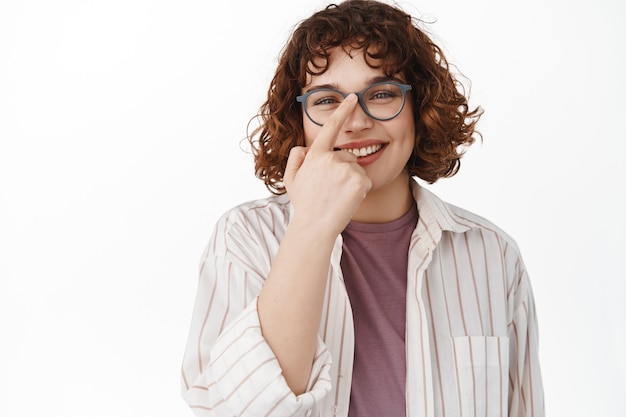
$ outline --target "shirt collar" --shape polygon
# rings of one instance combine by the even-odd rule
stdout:
[[[411,179],[410,184],[414,200],[417,206],[419,215],[418,222],[418,228],[420,223],[431,236],[436,244],[440,239],[442,231],[449,231],[459,233],[463,233],[472,227],[471,223],[455,214],[451,205],[444,202],[433,193],[420,185],[415,179]],[[293,217],[293,205],[289,200],[288,193],[277,197],[284,203],[288,204],[289,218]]]
[[[418,208],[420,222],[423,221],[429,230],[450,231],[460,233],[467,231],[471,226],[471,224],[454,213],[452,206],[444,202],[431,192],[420,186],[415,180],[411,180],[411,187],[414,199]]]

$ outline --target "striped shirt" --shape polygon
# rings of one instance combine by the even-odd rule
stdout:
[[[538,332],[533,297],[527,273],[515,242],[493,224],[469,212],[445,203],[414,182],[413,193],[419,212],[419,220],[411,238],[407,274],[406,323],[406,415],[412,417],[481,417],[544,417],[543,393],[537,346]],[[202,258],[197,296],[181,376],[183,397],[197,416],[226,416],[274,417],[306,416],[348,416],[354,352],[354,334],[353,319],[340,265],[343,238],[338,235],[331,258],[316,353],[306,393],[295,395],[286,384],[276,357],[262,335],[255,303],[290,219],[292,209],[287,194],[247,203],[232,209],[219,220]]]

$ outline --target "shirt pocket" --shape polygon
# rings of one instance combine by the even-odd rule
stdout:
[[[465,417],[500,417],[507,416],[509,359],[508,337],[462,336],[464,337],[453,337],[453,350],[457,387],[459,415]]]

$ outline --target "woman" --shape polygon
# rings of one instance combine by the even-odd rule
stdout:
[[[197,416],[543,416],[543,395],[537,355],[537,330],[532,291],[515,242],[491,223],[471,213],[446,204],[411,180],[415,176],[429,182],[457,173],[462,146],[473,143],[479,110],[470,110],[440,50],[401,9],[373,1],[347,1],[314,14],[298,26],[283,53],[262,112],[263,124],[252,136],[257,174],[276,195],[233,208],[220,219],[203,257],[197,298],[182,372],[183,396]]]

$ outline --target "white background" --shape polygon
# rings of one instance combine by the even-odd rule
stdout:
[[[93,1],[7,1],[0,2],[0,415],[4,417],[43,416],[192,416],[179,395],[179,372],[195,291],[199,258],[218,216],[233,205],[268,193],[254,176],[251,156],[245,150],[246,125],[263,101],[279,52],[293,25],[326,2],[279,0],[241,2],[125,0]],[[548,415],[618,417],[626,388],[626,231],[625,146],[626,96],[626,6],[619,0],[529,0],[522,2],[439,0],[402,0],[403,9],[432,23],[427,26],[453,63],[472,81],[471,103],[483,106],[486,112],[479,126],[485,141],[470,148],[458,176],[430,187],[443,198],[487,217],[509,232],[519,243],[533,282],[540,323],[541,350]]]

